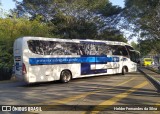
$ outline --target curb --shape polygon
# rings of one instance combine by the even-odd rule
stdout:
[[[146,67],[146,69],[150,70],[156,73],[160,74],[160,72],[151,67]]]
[[[155,86],[158,92],[160,92],[160,82],[153,77],[149,75],[144,72],[139,68],[138,67],[138,71],[139,71],[143,74],[144,74],[147,79]]]

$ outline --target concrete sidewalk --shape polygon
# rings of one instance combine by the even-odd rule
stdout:
[[[159,68],[160,66],[150,66],[146,67],[146,68],[160,74],[160,69]]]
[[[154,71],[149,69],[150,68],[143,67],[139,67],[138,70],[146,76],[153,84],[157,89],[159,92],[160,90],[160,74]]]

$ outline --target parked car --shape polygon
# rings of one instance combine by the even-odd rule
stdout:
[[[153,59],[151,58],[143,58],[143,66],[151,66],[153,62]]]

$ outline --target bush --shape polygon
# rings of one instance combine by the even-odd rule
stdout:
[[[28,20],[29,19],[19,18],[0,18],[0,70],[1,68],[0,75],[3,76],[8,76],[9,73],[10,75],[10,70],[6,70],[6,68],[8,69],[12,69],[13,61],[13,44],[15,39],[19,37],[28,36],[33,36],[46,37],[50,37],[50,32],[51,30],[47,24],[42,23],[36,19],[32,21]],[[2,77],[1,79],[3,79]]]

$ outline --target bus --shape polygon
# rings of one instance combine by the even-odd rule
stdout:
[[[54,38],[32,37],[22,37],[15,40],[14,45],[14,62],[15,74],[17,79],[23,80],[28,83],[44,82],[60,80],[60,81],[65,83],[70,81],[71,79],[78,78],[94,76],[113,74],[124,74],[128,72],[133,72],[137,70],[137,58],[138,52],[129,45],[125,43],[121,42],[109,41],[93,40],[87,39],[83,40],[79,39],[62,39]]]

